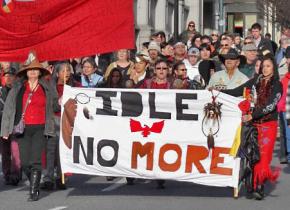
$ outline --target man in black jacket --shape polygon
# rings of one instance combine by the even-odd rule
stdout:
[[[7,139],[0,139],[1,143],[2,163],[2,169],[4,176],[5,184],[8,185],[17,185],[19,181],[20,177],[20,162],[19,158],[18,145],[16,141],[12,138],[10,137]],[[2,112],[3,114],[4,105],[5,101],[10,90],[15,79],[16,69],[12,67],[11,67],[5,71],[3,75],[5,84],[4,83],[4,87],[1,88],[0,95],[0,124],[1,126]]]
[[[271,42],[263,37],[261,33],[262,28],[260,24],[258,23],[254,23],[251,28],[251,33],[254,39],[254,43],[258,49],[258,52],[262,52],[266,50],[268,50],[273,56],[274,54],[274,52],[272,48]]]

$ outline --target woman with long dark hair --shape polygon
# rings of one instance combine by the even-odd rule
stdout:
[[[254,166],[253,181],[252,189],[247,189],[248,193],[251,193],[258,201],[264,198],[264,184],[267,180],[274,181],[279,177],[279,170],[272,170],[270,166],[273,154],[273,151],[276,138],[278,125],[277,120],[278,119],[277,104],[281,97],[282,93],[282,86],[280,82],[276,64],[274,58],[270,56],[265,56],[261,64],[260,74],[256,76],[237,88],[229,90],[222,90],[222,92],[235,96],[242,96],[245,88],[250,89],[254,106],[252,113],[242,116],[242,122],[252,122],[258,131],[258,140],[260,159]]]
[[[56,136],[47,140],[45,146],[46,144],[46,167],[43,173],[43,181],[41,184],[40,188],[44,190],[53,190],[55,185],[57,189],[66,189],[66,185],[62,183],[61,176],[61,172],[59,152],[60,123],[61,111],[54,113],[54,117]],[[74,80],[72,73],[73,72],[71,64],[67,61],[65,61],[56,63],[54,67],[54,71],[50,82],[53,89],[57,92],[60,104],[62,99],[64,89],[64,85],[68,85],[74,87],[80,87],[81,85],[80,83]]]
[[[123,77],[121,71],[117,68],[113,68],[110,73],[108,77],[104,87],[109,88],[122,88],[123,86]]]

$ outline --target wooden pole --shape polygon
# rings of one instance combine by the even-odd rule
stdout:
[[[237,199],[238,199],[239,195],[239,187],[235,188],[234,189],[234,198]]]
[[[62,184],[65,184],[65,176],[62,172],[61,178]]]

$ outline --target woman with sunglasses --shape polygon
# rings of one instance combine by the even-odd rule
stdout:
[[[213,53],[214,56],[218,54],[218,50],[220,47],[220,41],[218,31],[213,31],[211,35],[212,43],[213,48],[214,46],[215,51]]]
[[[139,87],[142,89],[170,89],[171,87],[171,83],[170,83],[168,78],[169,68],[168,62],[164,60],[160,60],[156,62],[154,71],[155,75],[156,76],[151,79],[148,79],[144,81],[142,85]],[[165,185],[165,180],[157,180],[157,189],[163,189],[165,188],[164,183]]]
[[[170,89],[171,85],[168,79],[169,67],[168,62],[164,60],[160,60],[156,62],[154,72],[155,76],[154,77],[150,79],[146,79],[140,87],[142,89]]]
[[[182,32],[179,36],[179,41],[180,41],[186,44],[188,40],[190,34],[188,33],[192,32],[196,35],[197,33],[198,35],[198,33],[195,28],[195,23],[194,21],[190,21],[188,24],[187,29]]]

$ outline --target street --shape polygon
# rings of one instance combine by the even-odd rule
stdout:
[[[118,178],[110,182],[106,181],[106,177],[97,177],[81,175],[73,175],[69,180],[68,185],[68,189],[63,191],[41,191],[40,200],[36,202],[27,202],[28,192],[28,182],[26,179],[20,183],[18,187],[6,186],[1,181],[0,190],[0,210],[61,210],[63,209],[74,210],[145,210],[149,209],[156,210],[208,210],[212,209],[219,210],[275,210],[288,210],[290,187],[289,177],[290,171],[290,167],[286,165],[281,165],[281,177],[276,185],[271,184],[267,184],[266,189],[267,196],[264,201],[247,200],[242,190],[238,199],[233,199],[233,189],[204,186],[189,183],[170,181],[166,182],[166,187],[164,190],[156,189],[156,185],[155,181],[147,180],[137,180],[135,185],[131,186],[126,185],[126,178]],[[280,166],[277,156],[278,144],[276,148],[274,155],[273,165]]]

